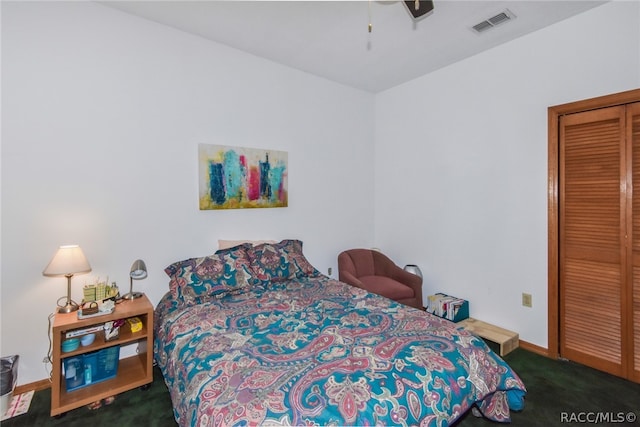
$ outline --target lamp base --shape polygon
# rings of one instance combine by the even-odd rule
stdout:
[[[131,292],[122,296],[122,299],[132,300],[143,296],[144,294],[140,292]]]
[[[72,300],[68,300],[66,304],[63,306],[58,305],[57,313],[70,313],[79,310],[79,305],[73,301]]]

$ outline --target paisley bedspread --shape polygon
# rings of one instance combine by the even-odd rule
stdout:
[[[450,322],[326,277],[320,276],[259,285],[244,292],[201,301],[179,302],[167,292],[156,308],[154,353],[171,395],[176,420],[182,426],[251,425],[395,425],[447,426],[475,406],[484,416],[496,421],[509,422],[509,408],[522,409],[525,387],[513,370],[481,340]]]

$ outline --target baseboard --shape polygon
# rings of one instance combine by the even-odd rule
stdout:
[[[526,341],[520,340],[519,342],[519,346],[524,349],[531,352],[547,357],[549,357],[548,349],[536,345],[528,342]]]
[[[38,391],[45,390],[51,387],[51,381],[48,379],[45,379],[26,384],[16,386],[13,393],[15,395],[22,394],[31,390]]]

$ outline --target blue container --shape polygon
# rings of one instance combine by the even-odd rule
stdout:
[[[117,375],[118,364],[119,360],[119,346],[117,345],[108,348],[64,359],[64,373],[67,391],[75,390],[103,381],[113,378]]]
[[[82,387],[84,384],[84,365],[82,356],[78,356],[70,358],[64,359],[64,366],[65,378],[67,390],[73,390]]]
[[[83,346],[87,346],[93,343],[95,339],[96,334],[95,333],[91,333],[81,337],[80,341],[82,345]]]
[[[80,340],[77,338],[72,338],[67,340],[63,341],[61,346],[62,352],[70,352],[76,350],[79,346]]]
[[[112,378],[116,376],[118,367],[119,357],[119,345],[98,351],[96,355],[96,362],[95,381],[100,381]]]

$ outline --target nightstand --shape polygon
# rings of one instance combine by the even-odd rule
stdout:
[[[113,313],[78,320],[77,312],[67,313],[56,313],[52,328],[52,363],[51,416],[59,415],[68,411],[129,390],[149,384],[153,381],[153,306],[144,294],[143,296],[134,300],[123,300],[117,304]],[[115,361],[118,368],[113,377],[99,382],[84,384],[80,387],[67,390],[67,381],[62,368],[71,361],[82,360],[107,360],[115,354],[117,360],[118,346],[137,344],[137,354]],[[140,318],[143,328],[137,332],[131,332],[130,324],[126,321],[120,327],[118,337],[106,342],[103,327],[105,322],[131,318]],[[71,336],[98,329],[94,342],[86,346],[80,346],[73,351],[62,352],[62,342]]]

